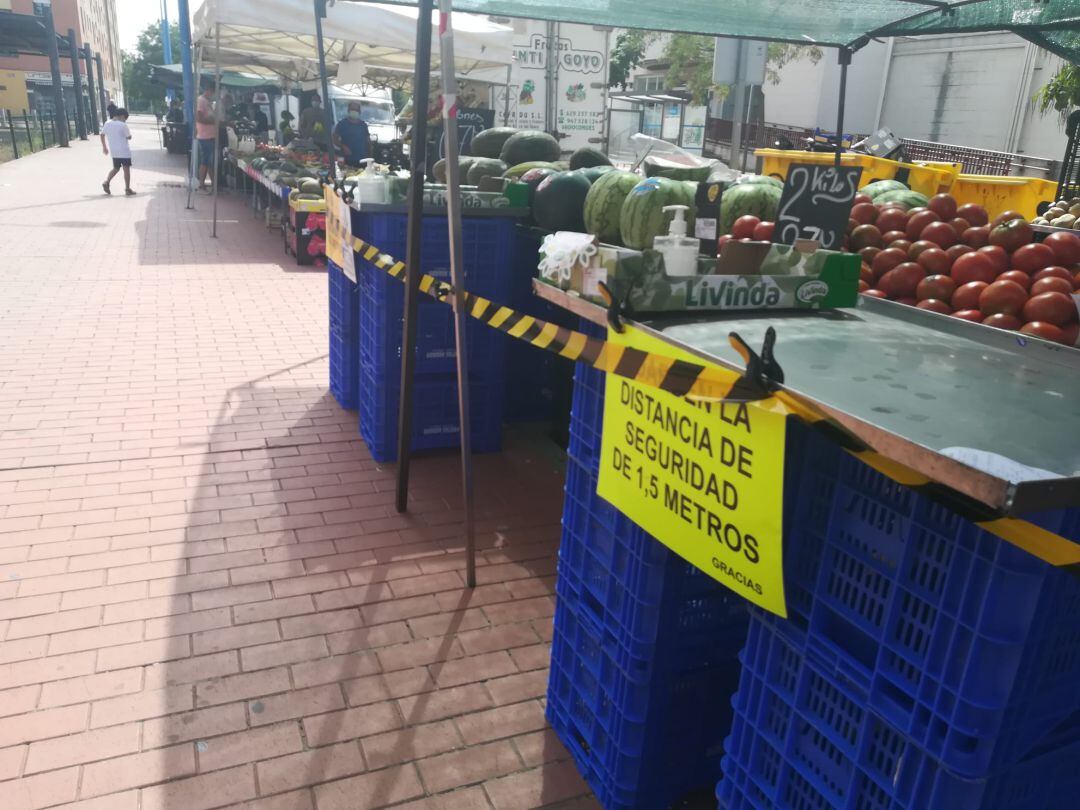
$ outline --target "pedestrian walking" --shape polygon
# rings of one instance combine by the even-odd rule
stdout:
[[[119,107],[113,110],[111,119],[103,125],[100,136],[104,154],[112,157],[113,167],[102,184],[103,189],[106,195],[111,195],[110,185],[112,180],[121,169],[123,170],[125,186],[125,195],[130,196],[135,194],[131,187],[130,177],[132,161],[132,155],[130,143],[132,136],[127,124],[128,112],[125,108]]]

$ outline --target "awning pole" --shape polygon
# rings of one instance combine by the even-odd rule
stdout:
[[[212,168],[213,174],[213,215],[212,236],[216,238],[217,234],[217,217],[218,197],[220,181],[220,155],[221,151],[220,136],[224,111],[221,108],[221,95],[220,91],[221,83],[220,34],[221,24],[216,22],[215,29],[215,97],[214,116],[216,125],[215,130],[213,164]]]
[[[457,86],[454,57],[451,0],[439,0],[440,56],[443,96],[443,114],[446,164],[451,283],[454,290],[453,299],[459,416],[462,492],[465,522],[466,558],[466,584],[471,588],[476,586],[473,482],[471,450],[471,421],[469,394],[467,331],[463,259],[463,230],[460,206],[460,168],[458,162],[457,110]]]
[[[193,198],[198,170],[198,162],[197,123],[193,115],[188,120],[191,130],[191,144],[189,160],[188,195],[186,209],[193,210]],[[198,77],[197,86],[201,87],[201,76],[203,57],[205,46],[201,44],[196,47],[194,75]],[[185,98],[185,110],[189,106],[197,110],[197,104],[194,99],[189,103]]]
[[[736,45],[736,62],[732,104],[732,132],[729,162],[730,167],[740,172],[744,170],[742,163],[742,145],[744,137],[744,124],[745,100],[746,92],[744,70],[744,58],[745,44],[743,38],[738,38]]]
[[[46,31],[47,46],[51,77],[52,93],[52,98],[54,109],[52,121],[57,142],[62,147],[69,147],[69,134],[67,128],[65,106],[60,69],[58,40],[54,25],[54,21],[51,4],[45,4],[44,9],[44,19]]]
[[[396,499],[397,512],[403,512],[407,510],[410,455],[412,431],[412,402],[415,359],[416,325],[419,290],[422,233],[423,225],[423,194],[426,169],[427,111],[430,84],[432,0],[419,0],[417,24],[415,68],[413,86],[413,124],[410,151],[410,179],[406,261],[406,286],[405,290],[398,431]]]
[[[335,124],[333,106],[329,93],[322,22],[327,13],[326,0],[314,0],[314,7],[318,60],[325,115],[325,126],[327,126],[327,149],[329,161],[329,168],[328,175],[331,183],[336,183],[336,162],[333,141],[333,133]]]
[[[846,95],[847,69],[851,62],[852,52],[849,48],[841,47],[839,51],[840,77],[839,86],[837,132],[837,141],[835,155],[835,166],[840,167],[844,149],[843,144],[843,133]]]

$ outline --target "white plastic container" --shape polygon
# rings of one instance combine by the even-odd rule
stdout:
[[[386,204],[389,200],[388,179],[374,170],[374,159],[369,158],[360,162],[365,165],[363,173],[356,178],[354,197],[361,204]]]
[[[674,211],[674,216],[669,226],[668,236],[656,236],[653,241],[653,249],[663,256],[666,275],[670,277],[684,277],[697,275],[697,260],[700,243],[700,239],[687,237],[687,223],[684,217],[689,207],[684,205],[672,205],[663,207],[663,212]]]

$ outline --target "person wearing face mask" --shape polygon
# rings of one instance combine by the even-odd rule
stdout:
[[[303,139],[312,139],[316,144],[325,145],[328,141],[326,135],[324,121],[324,112],[321,105],[321,100],[319,94],[313,94],[308,107],[301,112],[299,120],[299,136]]]
[[[361,114],[362,106],[359,101],[351,101],[348,105],[347,116],[336,124],[333,133],[333,143],[347,165],[356,166],[371,154],[369,129]]]

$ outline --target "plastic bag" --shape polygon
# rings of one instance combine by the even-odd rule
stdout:
[[[670,174],[678,179],[694,179],[713,182],[733,182],[739,174],[718,160],[710,158],[704,158],[689,152],[667,141],[638,133],[630,136],[630,141],[635,155],[634,166],[641,166],[646,176],[662,176]]]

